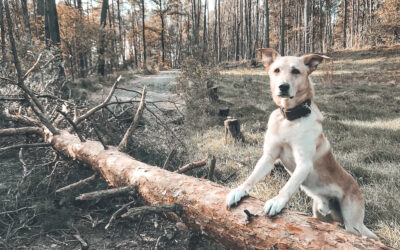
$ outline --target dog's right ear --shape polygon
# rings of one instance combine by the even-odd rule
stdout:
[[[257,50],[258,56],[258,58],[260,58],[264,65],[268,72],[269,67],[274,61],[280,57],[280,54],[276,51],[274,49],[268,48],[261,48]]]

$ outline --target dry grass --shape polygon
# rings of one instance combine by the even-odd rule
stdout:
[[[400,138],[400,70],[400,49],[380,49],[372,51],[365,50],[338,52],[329,55],[334,59],[333,67],[318,71],[313,74],[316,96],[315,101],[325,116],[324,127],[325,134],[330,142],[335,156],[339,163],[356,178],[361,188],[366,202],[366,225],[376,232],[384,241],[396,248],[400,248],[400,225],[398,221],[400,217],[400,187],[399,182],[400,170],[399,166],[400,160],[399,148]],[[217,156],[217,171],[216,176],[220,182],[230,187],[235,187],[247,178],[262,153],[263,136],[269,114],[276,108],[269,94],[268,78],[263,70],[257,69],[243,69],[221,71],[221,79],[218,83],[220,98],[230,105],[231,115],[240,120],[247,142],[235,144],[224,144],[224,135],[222,123],[191,134],[187,139],[191,147],[191,158],[199,159],[209,154]],[[276,195],[289,177],[281,167],[277,167],[251,191],[251,195],[266,200]],[[292,198],[287,208],[311,214],[311,200],[300,190]],[[328,85],[325,80],[327,75],[331,78]]]

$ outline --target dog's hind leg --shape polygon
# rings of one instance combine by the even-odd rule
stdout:
[[[342,213],[344,223],[346,230],[358,234],[360,234],[369,238],[378,239],[378,237],[364,225],[363,221],[364,219],[364,201],[361,195],[359,196],[351,195],[347,195],[341,200],[340,205]]]

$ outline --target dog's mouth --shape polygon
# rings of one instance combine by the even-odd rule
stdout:
[[[294,96],[290,96],[289,93],[285,92],[284,93],[280,92],[282,93],[278,94],[279,97],[284,98],[290,98],[290,99],[294,98]]]

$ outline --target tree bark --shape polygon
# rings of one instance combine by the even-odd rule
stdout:
[[[268,48],[270,47],[270,37],[269,32],[270,34],[269,27],[270,26],[269,19],[269,0],[265,0],[265,31],[265,37],[266,43],[265,47]]]
[[[363,249],[388,249],[381,242],[368,240],[348,232],[332,224],[324,223],[300,213],[291,211],[285,211],[281,214],[272,218],[262,215],[256,216],[249,222],[244,209],[254,214],[263,212],[264,202],[252,197],[246,198],[235,208],[229,210],[225,208],[225,198],[230,189],[221,185],[205,180],[170,172],[138,161],[114,148],[104,150],[100,142],[92,141],[80,142],[78,138],[63,130],[60,135],[46,137],[59,152],[90,165],[104,177],[112,186],[117,187],[132,185],[137,186],[139,194],[151,205],[171,205],[175,203],[182,206],[182,213],[180,218],[190,230],[201,232],[220,243],[229,248],[242,248],[257,249],[280,248],[314,249],[318,248]],[[179,219],[173,214],[168,215],[173,219]]]
[[[305,0],[304,3],[305,3],[304,8],[304,52],[305,54],[308,53],[308,25],[309,27],[308,18],[309,0]]]
[[[146,45],[145,28],[145,9],[144,0],[141,1],[142,19],[142,31],[143,49],[143,69],[146,69],[147,58],[146,55]]]
[[[5,66],[7,61],[6,46],[6,34],[4,22],[4,17],[3,12],[4,14],[4,9],[3,0],[0,0],[0,21],[1,37],[2,60],[2,65]]]
[[[46,7],[46,30],[48,30],[47,38],[50,39],[53,44],[59,44],[60,42],[60,36],[58,20],[56,5],[55,0],[47,0],[45,5]]]
[[[347,35],[346,31],[347,27],[347,0],[343,0],[343,48],[347,48]]]
[[[108,6],[109,5],[108,0],[103,0],[102,5],[100,21],[100,30],[99,39],[98,58],[98,72],[101,76],[105,74],[105,60],[104,56],[105,50],[105,32],[107,16]]]
[[[31,30],[30,26],[29,15],[27,5],[27,0],[21,0],[21,2],[23,13],[23,17],[25,29],[25,32],[29,40],[31,40]]]
[[[284,0],[282,0],[280,1],[281,13],[281,29],[280,36],[281,34],[280,45],[280,53],[283,57],[285,54],[285,45],[284,41],[285,37],[285,10],[284,12],[285,7]]]

